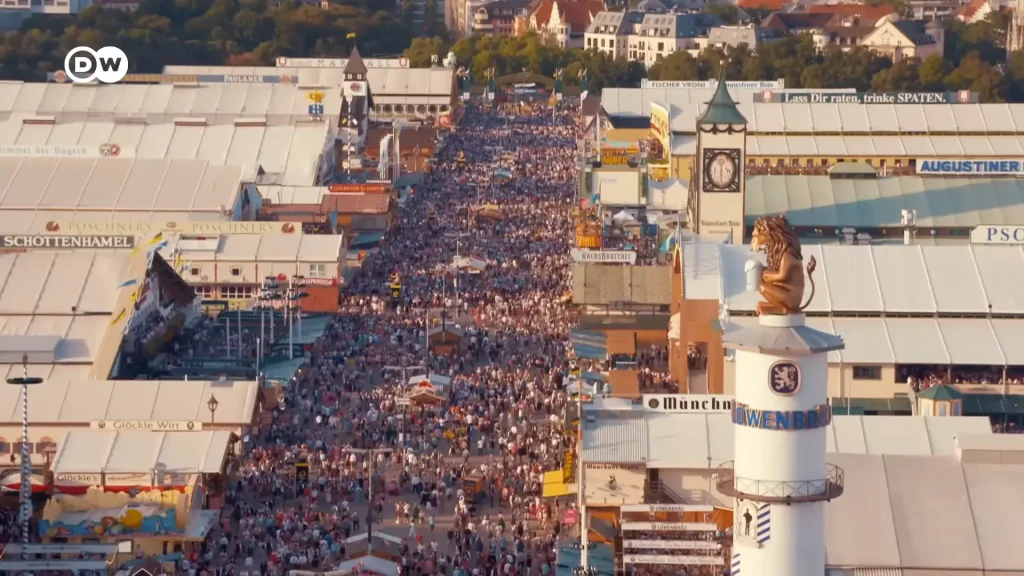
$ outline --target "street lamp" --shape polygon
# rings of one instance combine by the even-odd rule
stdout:
[[[215,413],[219,405],[219,403],[212,393],[211,396],[207,403],[208,408],[211,414],[211,425],[215,423]]]
[[[30,542],[30,519],[32,514],[31,491],[31,466],[29,448],[28,386],[42,383],[44,379],[36,377],[29,377],[27,368],[28,354],[22,356],[23,376],[6,379],[7,384],[21,386],[22,408],[22,433],[21,456],[22,460],[20,485],[22,546],[21,551],[22,560],[28,560],[28,546]]]

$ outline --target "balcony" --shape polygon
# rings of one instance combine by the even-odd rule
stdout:
[[[728,461],[719,466],[716,471],[716,484],[718,491],[726,496],[763,503],[789,504],[810,502],[829,501],[842,495],[844,490],[844,472],[840,467],[830,464],[826,464],[826,473],[823,479],[791,482],[758,480],[734,476],[733,461]]]

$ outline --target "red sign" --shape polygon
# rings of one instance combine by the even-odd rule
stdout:
[[[330,193],[361,193],[376,194],[386,192],[386,187],[382,184],[345,183],[343,184],[330,184],[328,187]]]
[[[575,526],[578,521],[578,511],[573,509],[566,509],[563,514],[563,524],[568,527]]]

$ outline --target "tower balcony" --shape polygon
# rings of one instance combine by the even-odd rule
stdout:
[[[722,463],[717,469],[715,475],[716,485],[719,493],[739,499],[765,503],[784,504],[829,501],[842,495],[844,491],[844,471],[836,465],[826,464],[825,478],[803,481],[768,481],[735,476],[733,461]]]

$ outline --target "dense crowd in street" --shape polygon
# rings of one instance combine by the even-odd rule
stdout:
[[[444,145],[429,177],[403,207],[394,231],[379,252],[369,255],[344,300],[340,315],[312,347],[310,360],[286,388],[272,425],[250,439],[227,495],[221,525],[202,552],[189,559],[185,573],[224,573],[230,566],[239,574],[278,574],[288,569],[331,570],[366,547],[367,522],[384,534],[373,538],[374,551],[387,550],[403,574],[520,575],[553,573],[554,549],[566,534],[560,522],[566,504],[540,499],[543,471],[558,468],[573,439],[562,432],[569,398],[562,388],[569,366],[565,343],[571,322],[561,298],[568,290],[568,260],[574,187],[576,130],[570,108],[532,111],[471,109]],[[452,380],[435,391],[438,404],[408,403],[408,374],[422,374],[425,367]],[[452,353],[437,353],[426,345],[426,331],[442,323],[463,329],[461,346]],[[470,256],[488,263],[481,273],[459,272],[451,266],[455,255]],[[495,178],[494,169],[500,157],[511,155],[511,177]],[[295,483],[295,462],[309,462],[309,484]],[[401,280],[401,296],[394,302],[388,285],[394,273]],[[483,217],[477,207],[496,203],[500,213]]]

